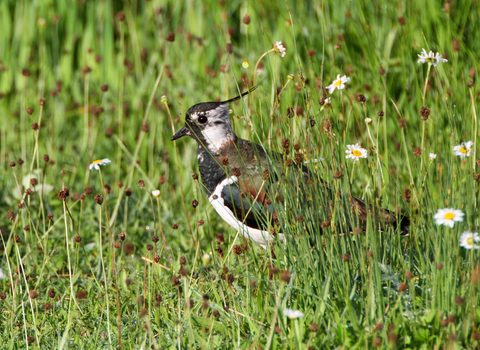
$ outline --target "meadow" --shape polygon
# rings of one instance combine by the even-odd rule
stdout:
[[[478,0],[372,1],[182,1],[160,0],[46,1],[2,0],[0,8],[0,349],[147,349],[472,349],[480,347],[480,275],[478,198],[480,177],[477,107],[479,103],[480,9]],[[277,240],[266,250],[246,240],[220,218],[209,202],[198,174],[197,145],[193,139],[169,140],[184,125],[185,111],[195,103],[230,99],[261,81],[259,88],[243,100],[230,104],[232,125],[238,136],[283,154],[290,163],[302,164],[342,194],[351,194],[411,219],[409,235],[402,235],[390,225],[379,231],[374,217],[360,230],[346,196],[336,197],[330,215],[319,218],[316,199],[322,197],[320,186],[311,186],[311,207],[300,204],[296,187],[284,182],[285,206],[278,212],[277,232],[285,233],[285,243]],[[347,158],[348,146],[359,143],[366,158]],[[350,80],[342,89],[327,89],[339,76]],[[423,49],[441,54],[421,60]],[[285,55],[278,49],[277,41],[285,47]]]

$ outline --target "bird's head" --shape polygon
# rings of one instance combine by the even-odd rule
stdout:
[[[246,92],[234,98],[220,102],[205,102],[196,104],[188,109],[185,118],[185,125],[170,139],[174,141],[184,136],[189,136],[195,139],[199,144],[208,149],[212,153],[217,154],[224,144],[235,141],[236,136],[231,126],[228,108],[228,103],[233,102],[248,94],[258,87],[258,85]]]

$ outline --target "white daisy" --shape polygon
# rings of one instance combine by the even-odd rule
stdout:
[[[291,319],[295,319],[299,318],[304,317],[304,313],[298,310],[286,309],[283,312],[283,314],[287,317]]]
[[[361,158],[367,158],[367,150],[361,147],[359,143],[358,143],[354,145],[347,145],[348,149],[344,152],[347,153],[346,158],[350,158],[354,160],[354,161],[358,161]]]
[[[480,247],[480,246],[476,244],[476,243],[480,242],[480,238],[478,233],[474,233],[467,231],[463,232],[459,240],[460,242],[460,246],[464,247],[466,249],[479,249]]]
[[[328,98],[324,100],[326,106],[327,105],[331,105],[331,98]]]
[[[432,161],[436,159],[437,155],[433,153],[429,153],[429,159]]]
[[[104,159],[96,160],[92,162],[89,166],[89,170],[96,169],[94,170],[99,170],[99,166],[101,165],[105,165],[111,163],[111,161],[107,158]]]
[[[450,228],[454,228],[455,222],[462,222],[463,220],[463,216],[465,215],[461,210],[449,208],[444,208],[446,209],[439,209],[435,215],[434,216],[437,225],[442,225],[449,226]]]
[[[327,86],[326,88],[329,92],[331,95],[335,90],[336,89],[341,90],[345,88],[348,83],[350,82],[350,78],[349,78],[345,75],[341,77],[339,76],[341,75],[337,75],[337,79],[333,81],[331,85]]]
[[[160,190],[154,190],[153,189],[152,194],[155,198],[159,198],[161,193]]]
[[[468,157],[470,156],[470,152],[473,145],[473,142],[471,141],[467,141],[469,142],[463,142],[459,145],[453,147],[453,151],[455,155],[461,157],[461,158]]]
[[[286,50],[281,41],[279,41],[275,43],[273,47],[275,51],[275,52],[280,53],[282,58],[285,56],[286,52]]]
[[[431,50],[427,55],[426,49],[422,49],[422,53],[418,55],[419,58],[418,63],[427,63],[435,65],[433,66],[438,66],[440,62],[448,62],[448,60],[441,57],[443,56],[438,53],[438,51],[435,55]]]

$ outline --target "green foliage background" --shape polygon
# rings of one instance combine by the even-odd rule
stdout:
[[[480,41],[478,1],[313,1],[309,2],[257,1],[0,1],[0,219],[3,241],[0,264],[6,278],[0,281],[1,348],[119,348],[133,348],[298,348],[475,348],[479,340],[478,279],[478,250],[466,250],[458,245],[461,232],[478,230],[477,144],[464,160],[452,154],[453,146],[477,138],[477,76]],[[232,122],[237,135],[263,145],[268,150],[281,151],[281,140],[287,137],[303,156],[310,169],[343,193],[352,193],[368,201],[411,217],[411,235],[402,238],[391,227],[380,233],[371,222],[365,232],[351,235],[343,214],[350,209],[345,203],[336,205],[330,226],[320,235],[320,221],[295,222],[297,215],[312,216],[317,208],[299,208],[292,188],[281,221],[288,241],[273,245],[277,258],[250,243],[239,257],[232,252],[233,246],[245,243],[212,209],[199,182],[191,178],[198,170],[194,140],[169,141],[175,131],[183,126],[183,113],[194,103],[230,98],[265,77],[261,87],[246,100],[232,105]],[[436,225],[432,216],[441,208],[461,209],[466,215],[453,229]],[[422,48],[439,52],[449,60],[430,70],[423,103],[427,66],[416,63]],[[346,89],[331,95],[332,107],[324,108],[318,103],[338,73],[352,78]],[[369,157],[355,164],[344,157],[346,145],[358,143],[369,150]],[[284,58],[273,52],[266,54],[255,77],[256,61],[279,40],[288,48]],[[107,157],[113,162],[97,171],[88,171],[90,162]],[[282,315],[286,307],[302,311],[306,316],[293,320]],[[41,185],[32,195],[25,195],[33,172]],[[423,104],[430,109],[430,117],[424,122],[418,113]],[[65,186],[70,191],[65,203],[56,194]],[[280,279],[276,269],[292,273],[289,281]],[[179,275],[181,257],[186,257],[185,277]],[[331,122],[333,135],[323,132],[326,119]],[[94,194],[104,195],[102,206],[95,203]],[[404,201],[404,189],[411,190],[411,201]],[[162,192],[158,200],[149,193],[156,188]],[[294,118],[286,117],[289,106],[297,112]],[[356,100],[359,94],[367,96],[365,105]],[[438,154],[435,161],[429,161],[428,153]],[[246,13],[251,17],[248,26],[243,22]],[[312,197],[319,195],[320,188],[313,188]],[[337,170],[345,177],[334,181]],[[412,152],[420,146],[421,156]],[[174,32],[174,41],[165,40]]]

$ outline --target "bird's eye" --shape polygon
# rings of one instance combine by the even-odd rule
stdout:
[[[202,124],[207,122],[207,117],[203,115],[200,115],[198,118],[198,122],[201,123],[202,123]]]

